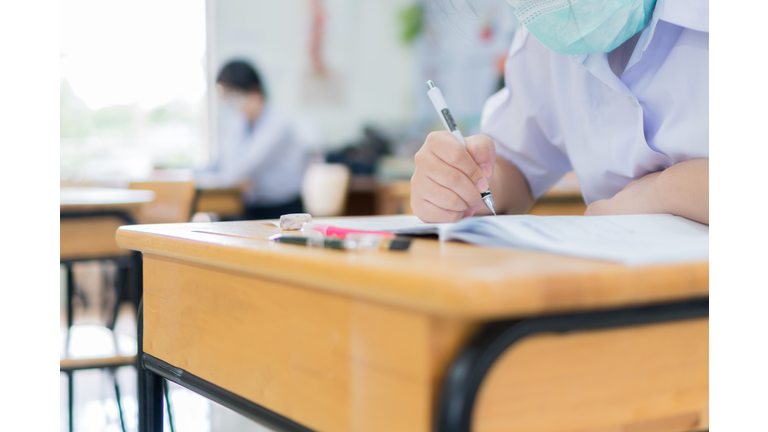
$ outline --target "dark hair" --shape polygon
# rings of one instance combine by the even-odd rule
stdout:
[[[264,94],[263,88],[259,74],[252,65],[245,61],[239,60],[234,60],[227,63],[220,71],[217,77],[216,82],[222,85],[247,92],[256,92]]]

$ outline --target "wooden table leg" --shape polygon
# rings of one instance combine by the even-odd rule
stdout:
[[[144,367],[143,360],[144,353],[143,348],[143,299],[139,304],[139,309],[137,319],[137,337],[138,341],[137,354],[138,403],[138,428],[139,432],[162,432],[163,428],[163,378]]]

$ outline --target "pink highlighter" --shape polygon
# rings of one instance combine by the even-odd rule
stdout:
[[[376,235],[386,237],[393,237],[397,236],[393,233],[385,231],[372,231],[348,229],[315,223],[305,223],[300,230],[306,235],[308,231],[315,231],[320,233],[325,236],[333,236],[341,238],[345,238],[351,234],[363,234]]]

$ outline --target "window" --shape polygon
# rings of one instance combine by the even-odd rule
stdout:
[[[61,52],[60,121],[61,179],[70,181],[91,180],[125,180],[146,178],[154,167],[171,168],[191,167],[204,161],[207,149],[205,0],[61,0]]]

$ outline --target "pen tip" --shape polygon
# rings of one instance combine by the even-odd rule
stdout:
[[[481,193],[483,202],[485,203],[488,208],[492,213],[495,217],[497,214],[495,208],[494,202],[490,193],[490,191],[488,191],[482,194]]]

